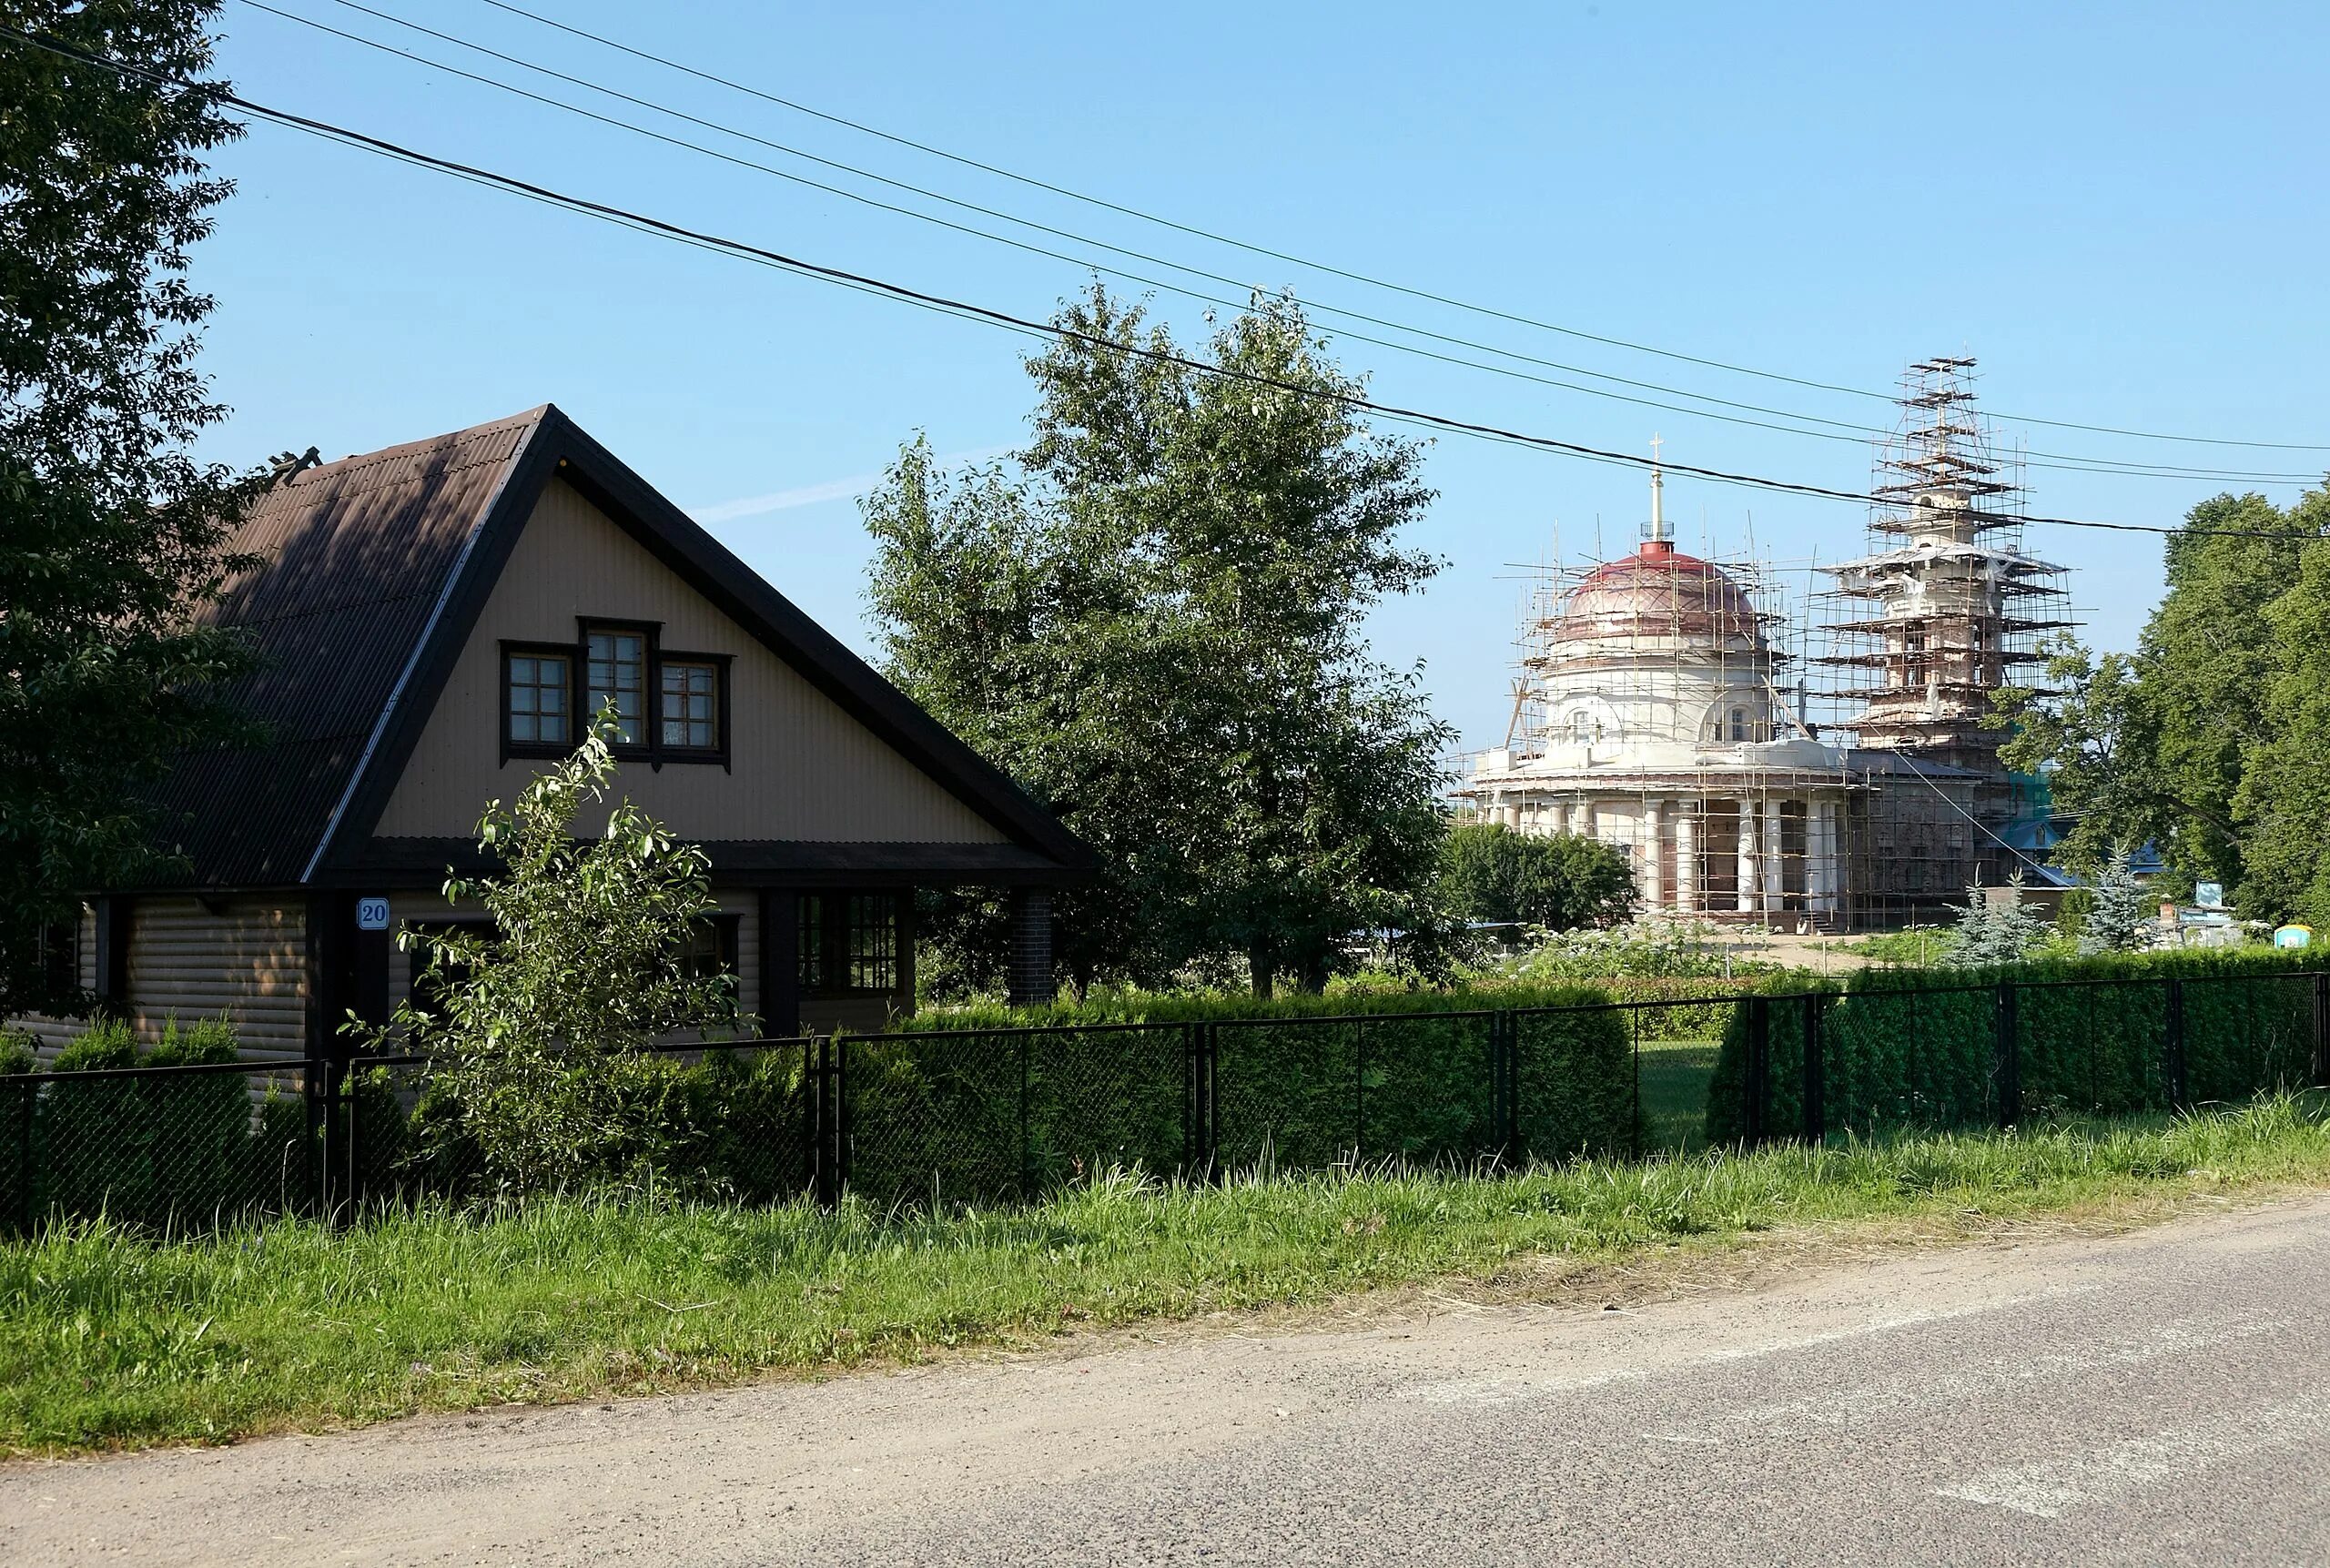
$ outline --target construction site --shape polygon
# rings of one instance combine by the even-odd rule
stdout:
[[[1636,550],[1614,559],[1562,560],[1532,568],[1505,744],[1480,755],[1456,795],[1475,814],[1524,833],[1592,835],[1629,856],[1646,913],[1788,930],[1876,930],[1940,916],[1974,887],[2051,875],[2037,858],[2048,843],[2044,787],[2002,764],[1994,694],[2041,682],[2045,636],[2073,627],[2062,569],[2024,551],[2020,464],[2002,455],[1976,410],[1970,358],[1938,358],[1911,366],[1903,379],[1897,430],[1878,445],[1864,552],[1834,563],[1772,561],[1750,549],[1691,556],[1675,547],[1654,443],[1649,515]]]

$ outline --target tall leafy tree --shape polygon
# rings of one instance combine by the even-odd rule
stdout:
[[[2311,536],[2330,534],[2330,489],[2310,491],[2285,517],[2310,538],[2287,584],[2263,612],[2278,650],[2262,695],[2263,736],[2248,747],[2234,809],[2244,830],[2240,902],[2249,913],[2274,918],[2297,918],[2330,929],[2330,539]]]
[[[1630,862],[1616,848],[1584,835],[1525,835],[1498,823],[1475,822],[1453,827],[1444,847],[1441,895],[1448,910],[1462,918],[1495,922],[1521,922],[1558,930],[1623,924],[1636,914],[1638,895]]]
[[[2002,720],[2018,731],[2003,754],[2012,766],[2049,771],[2056,801],[2078,818],[2060,857],[2080,870],[2101,870],[2117,845],[2154,843],[2178,881],[2221,880],[2251,914],[2283,915],[2295,908],[2324,838],[2323,817],[2308,814],[2309,746],[2325,739],[2313,700],[2329,672],[2315,651],[2321,627],[2309,607],[2328,561],[2318,566],[2330,503],[2319,491],[2285,511],[2260,496],[2220,496],[2195,507],[2166,547],[2166,591],[2132,653],[2100,655],[2069,641],[2053,647],[2046,694],[2028,690],[2001,693]]]
[[[0,1013],[75,1004],[43,974],[39,930],[75,916],[76,891],[155,870],[154,826],[137,794],[177,751],[227,733],[231,717],[211,693],[248,663],[240,642],[196,620],[233,562],[225,553],[250,482],[192,459],[187,443],[222,414],[196,368],[197,329],[212,304],[185,278],[188,248],[208,233],[228,183],[207,176],[202,156],[239,134],[218,100],[223,83],[172,89],[14,40],[0,40]],[[176,78],[199,81],[210,66],[212,0],[0,0],[7,27]]]
[[[877,546],[868,595],[892,673],[910,693],[1048,802],[1103,855],[1105,885],[1069,900],[1062,932],[1072,976],[1158,978],[1193,960],[1240,958],[1255,989],[1322,983],[1349,932],[1426,923],[1442,824],[1439,755],[1453,733],[1428,713],[1413,671],[1390,668],[1370,656],[1360,626],[1373,603],[1419,588],[1441,563],[1397,541],[1428,503],[1417,444],[1371,433],[1343,400],[1358,393],[1291,300],[1262,298],[1188,357],[1230,374],[1211,374],[1140,351],[1182,357],[1170,335],[1098,287],[1056,317],[1064,337],[1028,365],[1039,390],[1032,440],[1012,474],[998,468],[942,476],[917,443],[864,509]]]

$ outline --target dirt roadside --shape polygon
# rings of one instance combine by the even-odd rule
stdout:
[[[11,1563],[244,1563],[614,1561],[724,1561],[727,1543],[846,1522],[856,1524],[1259,1442],[1308,1413],[1437,1388],[1573,1385],[1838,1335],[1900,1312],[1972,1312],[2098,1271],[2113,1254],[2210,1228],[2226,1234],[2330,1211],[2330,1193],[2251,1193],[2197,1196],[2009,1225],[1954,1222],[1762,1235],[1745,1245],[1680,1248],[1622,1267],[1528,1265],[1491,1284],[1383,1291],[1320,1308],[1080,1335],[1033,1351],[967,1356],[942,1364],[655,1399],[417,1419],[360,1431],[80,1461],[0,1465],[0,1559]]]

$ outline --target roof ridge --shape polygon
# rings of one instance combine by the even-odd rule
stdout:
[[[554,409],[553,403],[545,402],[524,411],[422,439],[399,443],[367,452],[352,453],[294,474],[283,486],[284,490],[300,489],[329,476],[486,435],[538,424]]]

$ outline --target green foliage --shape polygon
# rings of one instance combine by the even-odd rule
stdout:
[[[254,1119],[248,1077],[239,1071],[79,1079],[72,1075],[123,1068],[233,1065],[239,1057],[233,1028],[223,1019],[202,1020],[184,1028],[172,1018],[153,1047],[142,1051],[131,1028],[118,1020],[101,1020],[61,1049],[50,1071],[66,1075],[9,1106],[10,1133],[29,1142],[30,1160],[5,1162],[33,1173],[30,1190],[13,1171],[0,1203],[0,1223],[35,1223],[46,1218],[105,1215],[116,1223],[160,1229],[207,1226],[254,1209],[280,1207],[304,1189],[307,1166],[295,1158],[286,1168],[283,1143],[305,1138],[303,1116]]]
[[[1101,857],[1100,883],[1060,895],[1061,965],[1078,989],[1119,979],[1162,985],[1194,965],[1241,964],[1262,993],[1285,976],[1313,991],[1344,964],[1349,935],[1370,928],[1436,933],[1430,896],[1444,822],[1436,798],[1449,730],[1430,717],[1415,675],[1369,658],[1361,626],[1372,604],[1416,589],[1440,564],[1393,541],[1427,505],[1415,444],[1371,434],[1337,398],[1356,392],[1291,301],[1262,298],[1190,355],[1237,374],[1212,376],[1140,356],[1138,347],[1180,354],[1166,333],[1097,288],[1059,312],[1060,342],[1028,364],[1040,396],[1017,478],[996,467],[943,475],[918,440],[863,510],[876,547],[867,595],[889,674],[910,696],[1055,810]],[[1006,947],[1001,910],[991,902],[947,900],[925,929],[946,973],[967,989],[990,989]]]
[[[2049,939],[2048,925],[2024,902],[2024,883],[2019,868],[2005,887],[1998,890],[2004,897],[1990,897],[1988,889],[1969,888],[1967,903],[1960,911],[1944,963],[1953,968],[1989,968],[2019,964],[2032,956]]]
[[[2051,645],[2047,685],[2061,694],[2002,693],[2002,719],[2019,731],[2002,754],[2019,770],[2046,770],[2053,796],[2078,822],[2057,857],[2077,869],[2100,870],[2116,845],[2157,844],[2177,887],[2207,878],[2224,882],[2243,914],[2256,918],[2330,920],[2330,491],[2314,490],[2284,511],[2258,495],[2220,496],[2195,507],[2166,549],[2167,592],[2132,654],[2095,655],[2066,639]]]
[[[2131,873],[2129,852],[2123,848],[2114,853],[2092,888],[2079,890],[2087,894],[2076,940],[2082,956],[2137,950],[2146,945],[2148,932],[2155,926],[2152,893]]]
[[[0,1452],[42,1454],[331,1427],[436,1411],[583,1400],[754,1381],[774,1371],[915,1361],[971,1346],[1040,1344],[1075,1322],[1112,1329],[1266,1306],[1317,1302],[1365,1288],[1446,1279],[1499,1280],[1533,1255],[1611,1267],[1668,1254],[1678,1239],[1752,1248],[1758,1234],[1908,1219],[1989,1225],[2074,1209],[2320,1183],[2330,1171],[2322,1107],[2310,1098],[2160,1122],[1717,1153],[1645,1163],[1583,1161],[1486,1174],[1375,1166],[1291,1178],[1178,1183],[1112,1178],[1059,1190],[1030,1209],[694,1206],[558,1200],[484,1212],[395,1209],[339,1229],[289,1219],[167,1247],[105,1224],[63,1228],[0,1248]]]
[[[686,1029],[714,1031],[739,1025],[734,976],[694,976],[683,965],[692,926],[714,909],[702,849],[680,844],[626,799],[611,810],[596,835],[576,838],[580,817],[603,800],[614,772],[612,708],[597,714],[581,748],[532,782],[510,810],[493,802],[480,821],[480,845],[503,861],[500,875],[446,884],[448,902],[473,901],[491,919],[491,936],[471,928],[403,930],[399,944],[420,956],[421,979],[386,1026],[368,1028],[351,1017],[346,1030],[381,1050],[397,1044],[429,1056],[431,1077],[494,1189],[516,1196],[605,1182],[646,1181],[676,1159],[692,1124],[673,1064],[642,1049],[653,1040]]]
[[[210,230],[209,211],[229,187],[204,177],[201,156],[240,133],[219,111],[223,85],[207,82],[214,0],[34,0],[9,7],[10,25],[198,85],[185,91],[20,46],[0,56],[0,1017],[32,1010],[80,1012],[92,998],[52,989],[40,960],[39,927],[76,918],[80,891],[167,872],[168,824],[156,824],[140,794],[181,752],[239,734],[223,687],[251,667],[242,639],[196,619],[239,562],[227,546],[257,482],[193,460],[189,444],[222,415],[194,367],[195,332],[212,303],[185,282],[187,248]]]
[[[1624,854],[1600,841],[1579,835],[1529,835],[1495,823],[1464,823],[1451,828],[1442,850],[1440,896],[1449,914],[1464,920],[1525,924],[1557,930],[1624,924],[1635,916],[1638,899],[1631,867]]]
[[[2183,980],[2187,1089],[2195,1102],[2238,1100],[2264,1089],[2303,1085],[2310,1075],[2312,1006],[2305,955],[2254,950],[2104,954],[1982,969],[1872,969],[1812,987],[1800,981],[1769,982],[1772,990],[1818,989],[1831,997],[1822,1018],[1824,1109],[1829,1128],[1869,1132],[1903,1127],[1933,1128],[1991,1123],[1999,1115],[1997,984],[2015,982],[2017,1041],[2024,1118],[2127,1114],[2167,1108],[2165,979]],[[1800,1004],[1775,999],[1771,1010],[1767,1128],[1790,1136],[1801,1128],[1803,1045]],[[1744,1133],[1748,1009],[1742,1005],[1727,1031],[1708,1100],[1709,1141],[1733,1141]]]
[[[852,1182],[870,1194],[900,1193],[937,1168],[1011,1188],[1022,1068],[1029,1090],[1033,1188],[1116,1166],[1165,1172],[1182,1164],[1183,1032],[1172,1027],[1044,1039],[1010,1032],[1033,1027],[1217,1024],[1219,1167],[1311,1168],[1354,1158],[1467,1159],[1496,1147],[1489,1103],[1489,1009],[1563,1009],[1609,1001],[1607,990],[1568,984],[1508,984],[1484,989],[1342,991],[1322,997],[1118,991],[1033,1009],[979,1005],[926,1011],[899,1027],[916,1035],[866,1043],[876,1077],[857,1068],[856,1092],[885,1103],[853,1100],[857,1155]],[[1518,1061],[1525,1155],[1544,1158],[1626,1149],[1633,1139],[1632,1065],[1628,1019],[1622,1013],[1539,1013],[1521,1018]]]

